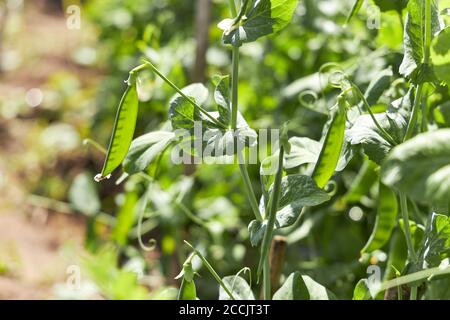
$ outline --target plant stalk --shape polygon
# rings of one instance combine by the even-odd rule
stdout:
[[[239,63],[239,47],[235,46],[233,46],[232,53],[232,69],[231,86],[232,84],[231,103],[232,114],[231,123],[232,129],[236,129],[237,127],[238,104],[238,85]]]
[[[399,195],[400,199],[400,204],[402,217],[404,224],[405,236],[408,249],[408,256],[410,261],[415,263],[417,259],[414,247],[412,236],[410,230],[409,216],[408,212],[407,199],[404,193],[402,192],[401,191]]]

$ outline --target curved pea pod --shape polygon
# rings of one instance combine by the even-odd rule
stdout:
[[[396,217],[398,213],[398,204],[396,194],[391,189],[380,182],[379,185],[379,193],[377,215],[372,233],[365,247],[361,250],[361,254],[368,252],[368,253],[381,248],[387,243],[390,238],[393,229],[395,225]]]
[[[346,123],[346,102],[344,97],[338,97],[338,108],[334,114],[330,123],[324,142],[317,162],[312,173],[312,177],[320,188],[323,188],[327,183],[334,173],[338,163],[344,142],[345,129]]]
[[[100,174],[95,177],[95,181],[99,181],[109,177],[109,176],[115,169],[121,165],[127,154],[133,138],[138,112],[138,96],[135,81],[128,81],[128,86],[122,97],[118,108],[112,133],[106,157],[101,174]]]

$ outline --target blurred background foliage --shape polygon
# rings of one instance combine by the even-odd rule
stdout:
[[[65,283],[69,275],[64,268],[52,279],[38,285],[50,288],[42,296],[57,298],[173,298],[178,284],[174,279],[187,255],[183,240],[187,240],[201,249],[222,276],[234,274],[243,266],[256,267],[259,252],[250,246],[247,226],[253,217],[238,172],[234,166],[201,165],[194,169],[171,165],[168,154],[161,159],[158,167],[149,167],[149,173],[159,172],[149,196],[151,205],[144,212],[144,241],[152,241],[153,250],[145,251],[140,248],[137,237],[139,210],[144,192],[143,177],[135,176],[119,185],[114,184],[120,173],[97,185],[92,178],[101,168],[103,157],[101,149],[82,142],[89,138],[105,148],[113,124],[115,111],[129,70],[139,64],[143,57],[150,59],[180,88],[192,82],[203,82],[212,88],[211,79],[214,74],[228,74],[231,61],[230,51],[221,44],[221,31],[215,24],[229,16],[227,0],[133,0],[43,1],[1,0],[0,35],[0,212],[5,216],[24,216],[38,234],[44,224],[59,214],[73,219],[53,227],[62,232],[72,223],[79,225],[82,240],[68,249],[65,243],[75,240],[66,232],[56,250],[64,265],[80,265],[82,272],[82,290],[71,291]],[[400,17],[395,11],[383,12],[379,18],[380,28],[369,28],[374,17],[368,6],[346,27],[345,22],[353,0],[302,0],[290,25],[281,33],[242,47],[239,106],[254,129],[277,127],[286,120],[291,120],[292,135],[319,139],[337,91],[328,85],[321,67],[329,63],[339,64],[364,90],[374,75],[391,65],[396,76],[402,57],[402,26]],[[375,219],[376,186],[372,186],[370,196],[351,202],[342,200],[362,164],[363,158],[357,154],[346,173],[337,176],[335,201],[308,211],[301,225],[288,235],[288,248],[284,275],[297,270],[310,275],[342,298],[352,298],[354,284],[364,276],[368,264],[386,263],[387,256],[385,252],[361,260],[360,251],[370,234]],[[173,94],[172,89],[150,73],[142,73],[139,80],[140,108],[136,136],[160,128],[167,119],[168,101]],[[16,256],[22,253],[0,237],[0,245],[11,247],[13,253],[0,255],[0,278],[14,278],[21,282],[21,275],[14,274]],[[198,287],[199,298],[218,298],[218,286],[205,270],[199,270]],[[66,26],[70,5],[81,7],[81,29],[70,30]],[[401,95],[405,85],[401,82],[388,94],[390,102]],[[255,189],[259,190],[258,165],[250,166]],[[449,92],[441,92],[434,104],[440,106]],[[14,227],[2,221],[0,229]],[[386,108],[388,101],[381,101],[379,109]],[[26,236],[18,232],[18,242]]]

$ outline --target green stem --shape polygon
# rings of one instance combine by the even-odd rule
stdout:
[[[368,102],[366,98],[363,94],[359,88],[355,83],[351,82],[351,84],[353,88],[356,92],[359,97],[362,101],[366,108],[369,113],[370,116],[376,127],[377,127],[384,139],[394,146],[398,144],[396,142],[389,133],[382,127],[381,126],[376,119],[375,115],[374,115]]]
[[[409,216],[408,212],[407,199],[404,193],[402,192],[401,191],[399,195],[400,199],[400,204],[402,217],[404,224],[404,228],[407,246],[408,248],[408,257],[411,262],[416,262],[416,255],[414,247],[413,242],[412,236],[410,230]]]
[[[431,24],[431,0],[425,0],[425,18],[424,37],[423,50],[424,54],[423,61],[424,64],[429,64],[430,60],[430,51],[432,35]]]
[[[262,269],[266,259],[268,257],[274,229],[275,225],[276,217],[276,213],[278,209],[278,205],[281,188],[281,184],[283,171],[283,167],[284,149],[281,145],[279,153],[279,158],[277,171],[273,185],[273,190],[272,190],[268,204],[268,220],[266,229],[262,243],[261,248],[261,255],[257,274],[259,279]],[[263,284],[265,289],[268,285],[270,290],[270,278],[268,283],[265,281]]]
[[[231,98],[231,104],[232,114],[231,125],[233,129],[236,129],[237,125],[238,103],[238,85],[239,63],[239,47],[235,46],[233,46],[232,53],[232,72],[231,83],[232,89]]]
[[[422,97],[423,88],[423,84],[419,84],[416,89],[416,93],[412,112],[410,119],[408,123],[407,129],[404,137],[404,141],[408,140],[413,136],[415,127],[417,123]]]
[[[259,221],[263,221],[263,218],[260,212],[257,199],[256,198],[252,185],[247,169],[246,165],[241,163],[240,162],[239,167],[245,185],[247,196],[254,214],[257,220]]]
[[[231,14],[234,18],[237,14],[237,10],[236,7],[235,0],[229,0],[229,3]]]
[[[410,300],[417,300],[417,286],[413,286],[412,288],[411,286],[410,296]]]
[[[207,117],[215,124],[221,128],[225,129],[225,126],[216,119],[207,111],[196,103],[191,97],[189,97],[179,88],[171,81],[166,77],[149,61],[145,60],[146,65],[164,81],[171,87],[181,96],[184,98]]]
[[[270,271],[270,265],[269,256],[268,254],[264,261],[263,270],[263,299],[266,300],[270,300],[271,298],[271,290]]]
[[[184,241],[193,251],[201,260],[208,270],[219,284],[225,291],[232,300],[236,300],[234,296],[227,286],[225,284],[217,273],[212,266],[200,252],[192,246],[189,242],[185,241]]]

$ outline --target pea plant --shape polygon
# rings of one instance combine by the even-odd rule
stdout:
[[[257,249],[259,261],[250,267],[245,267],[236,275],[221,277],[200,250],[185,240],[185,245],[190,252],[177,279],[181,280],[178,299],[194,299],[198,298],[195,282],[198,275],[194,262],[196,256],[219,284],[219,299],[337,299],[336,295],[309,276],[297,271],[292,273],[279,285],[283,264],[282,251],[276,245],[280,238],[276,235],[292,232],[301,227],[304,215],[315,206],[341,206],[358,202],[375,189],[377,208],[372,234],[361,251],[361,263],[369,261],[379,251],[388,246],[389,257],[383,277],[362,279],[355,286],[354,299],[419,299],[425,296],[435,282],[449,275],[448,257],[450,246],[450,143],[449,114],[442,106],[449,96],[450,70],[450,28],[446,27],[437,0],[373,1],[381,11],[397,11],[404,27],[404,56],[397,73],[396,66],[390,66],[376,75],[364,90],[360,88],[351,73],[335,64],[325,65],[320,72],[327,75],[334,96],[327,110],[328,119],[319,142],[306,137],[289,136],[289,129],[296,125],[295,118],[279,127],[279,140],[271,146],[271,154],[260,161],[260,189],[256,191],[250,177],[247,153],[258,144],[258,132],[251,128],[239,110],[239,92],[240,50],[242,46],[279,32],[289,24],[298,4],[298,0],[241,0],[237,6],[235,0],[229,0],[230,17],[221,21],[217,26],[223,31],[222,42],[231,52],[230,75],[217,75],[211,78],[215,87],[212,100],[206,86],[198,82],[180,89],[149,60],[130,71],[126,89],[118,108],[113,130],[102,171],[95,178],[96,182],[108,178],[121,165],[123,170],[119,183],[132,175],[141,175],[146,182],[142,205],[144,211],[154,182],[158,177],[157,169],[151,176],[148,169],[152,163],[157,165],[164,153],[170,150],[185,153],[181,159],[196,162],[208,149],[211,157],[221,162],[227,156],[224,166],[237,163],[247,199],[254,216],[247,226],[251,245]],[[158,131],[149,132],[133,140],[138,113],[138,74],[144,70],[151,71],[173,89],[174,93],[168,107],[169,122]],[[360,170],[348,190],[343,195],[335,181],[353,159],[362,159]],[[365,1],[357,0],[348,16],[347,23],[356,18]],[[319,104],[319,97],[313,94],[315,101],[310,103],[310,109]],[[402,236],[398,238],[396,230],[401,230]]]

